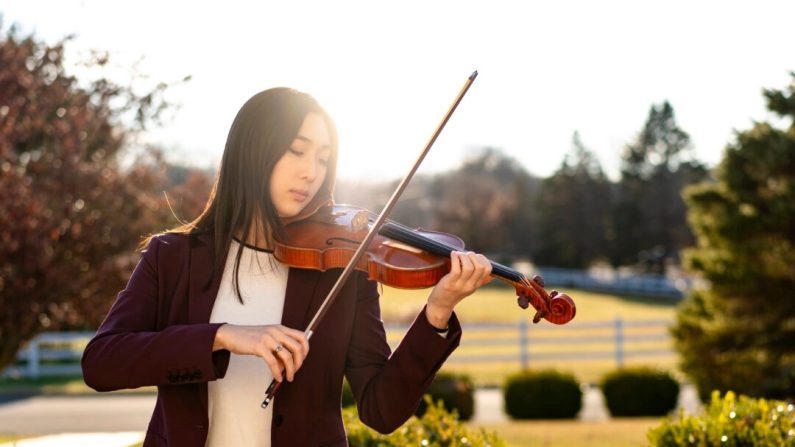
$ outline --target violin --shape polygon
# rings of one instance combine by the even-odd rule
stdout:
[[[464,241],[452,234],[421,229],[413,229],[388,219],[381,227],[354,268],[367,273],[369,279],[392,287],[411,289],[434,287],[450,270],[450,252],[464,250]],[[326,204],[304,219],[287,224],[285,241],[275,240],[274,257],[284,264],[299,268],[325,270],[345,267],[370,230],[377,217],[375,213],[355,206]],[[568,295],[554,291],[547,294],[542,277],[536,275],[530,280],[517,271],[491,260],[492,276],[512,285],[516,289],[518,305],[525,310],[531,304],[537,310],[532,322],[536,323],[543,319],[555,324],[564,324],[573,319],[576,313],[576,306]]]

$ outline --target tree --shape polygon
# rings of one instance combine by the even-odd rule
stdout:
[[[83,83],[67,73],[63,63],[64,48],[68,38],[54,45],[39,42],[31,36],[20,37],[13,27],[6,34],[0,35],[0,310],[0,370],[14,360],[16,352],[28,340],[44,329],[94,328],[100,322],[114,296],[124,285],[138,256],[133,252],[141,237],[165,225],[167,209],[155,190],[162,185],[162,172],[142,157],[128,169],[121,170],[119,159],[138,133],[157,120],[167,106],[161,95],[168,86],[162,83],[144,95],[136,94],[131,86],[120,86],[103,77]],[[99,55],[88,63],[100,69],[108,62],[107,56]]]
[[[572,139],[573,148],[565,157],[560,168],[550,177],[542,182],[541,191],[537,199],[539,213],[537,233],[543,236],[536,242],[533,258],[538,264],[578,268],[585,268],[594,261],[604,256],[608,251],[607,235],[609,226],[611,195],[611,185],[606,177],[596,156],[584,146],[580,139],[579,134],[575,132]]]
[[[693,237],[687,225],[685,205],[680,193],[685,185],[705,179],[706,169],[693,158],[688,134],[677,125],[672,106],[666,101],[660,105],[651,107],[646,123],[635,141],[627,147],[622,157],[621,180],[618,186],[614,218],[616,239],[612,258],[615,264],[635,263],[639,260],[646,262],[648,270],[662,271],[662,261],[668,259],[678,260],[680,249],[693,244]]]
[[[433,227],[444,225],[443,231],[455,234],[465,240],[467,249],[483,253],[511,256],[530,254],[531,247],[527,245],[532,241],[534,213],[526,198],[534,196],[536,181],[521,167],[520,163],[494,148],[486,147],[456,170],[437,177],[430,189],[430,195],[436,201]]]
[[[674,333],[677,348],[682,357],[682,368],[698,386],[702,396],[707,396],[712,389],[731,390],[754,396],[795,398],[795,264],[795,90],[795,72],[792,81],[787,90],[764,90],[768,108],[790,123],[788,127],[778,128],[767,122],[756,123],[751,129],[737,133],[735,142],[727,146],[717,173],[717,182],[701,184],[687,190],[688,216],[698,239],[698,248],[687,251],[687,266],[711,282],[711,288],[691,293],[679,308]]]

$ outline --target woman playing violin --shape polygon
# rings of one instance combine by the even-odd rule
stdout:
[[[301,220],[332,198],[337,162],[337,133],[331,118],[310,95],[286,88],[274,88],[254,95],[240,109],[230,129],[217,179],[203,213],[191,223],[148,238],[141,258],[125,289],[121,291],[102,325],[85,350],[82,363],[86,383],[98,392],[157,385],[157,401],[143,445],[212,446],[346,446],[347,442],[341,416],[340,399],[343,376],[349,381],[363,422],[384,434],[395,430],[411,416],[439,367],[458,345],[462,330],[453,310],[457,304],[490,280],[491,263],[479,253],[452,252],[451,269],[436,285],[399,346],[391,353],[380,316],[377,286],[359,271],[352,275],[311,338],[311,347],[303,331],[340,273],[338,269],[323,271],[290,267],[273,258],[274,242],[285,235],[285,224]],[[274,379],[283,385],[273,404],[264,409],[260,406],[266,387]]]

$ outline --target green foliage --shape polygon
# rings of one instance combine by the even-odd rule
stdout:
[[[341,397],[341,405],[343,408],[356,405],[355,398],[348,382],[344,379]]]
[[[665,259],[677,259],[682,248],[693,245],[693,236],[687,225],[685,204],[681,196],[682,189],[687,185],[705,179],[707,170],[693,156],[689,135],[677,125],[673,108],[666,100],[662,104],[651,107],[645,124],[635,141],[627,146],[622,156],[621,177],[617,190],[614,212],[613,244],[612,255],[614,263],[621,264],[640,262],[645,271],[663,273]]]
[[[583,268],[604,257],[610,247],[607,239],[611,196],[611,184],[604,174],[595,154],[584,146],[576,132],[573,138],[573,150],[565,157],[561,166],[553,175],[542,182],[541,191],[537,198],[538,218],[538,232],[543,236],[534,243],[533,257],[540,263],[564,267]]]
[[[389,435],[382,435],[364,425],[359,419],[354,406],[343,409],[343,417],[346,428],[349,444],[353,447],[396,447],[413,446],[434,447],[505,446],[504,442],[494,433],[470,428],[459,422],[456,412],[447,412],[440,401],[435,406],[426,395],[427,410],[421,419],[413,416],[402,426]]]
[[[474,385],[470,377],[466,375],[440,372],[436,376],[426,392],[430,397],[431,402],[441,401],[446,409],[449,411],[455,410],[458,414],[460,419],[465,421],[470,419],[474,412]],[[424,399],[420,404],[415,414],[420,417],[426,412],[427,404]]]
[[[648,368],[633,368],[629,369],[620,369],[605,375],[600,384],[608,408],[613,416],[664,416],[674,409],[677,403],[679,394],[679,384],[670,374]]]
[[[668,418],[658,427],[651,430],[648,434],[651,447],[664,447],[685,446],[700,447],[723,446],[741,447],[746,446],[771,446],[790,447],[795,446],[795,407],[788,402],[749,398],[741,395],[738,399],[733,392],[728,392],[722,399],[719,392],[715,391],[704,414],[696,416],[686,416],[681,412],[677,418]]]
[[[698,248],[687,252],[686,259],[689,269],[702,275],[712,285],[709,289],[695,291],[681,304],[673,332],[682,360],[682,368],[698,387],[703,397],[711,390],[732,390],[746,395],[778,398],[795,397],[795,302],[792,298],[795,287],[795,151],[795,110],[788,106],[795,102],[795,72],[787,92],[767,91],[768,107],[790,123],[788,128],[779,129],[766,122],[757,123],[750,129],[737,134],[736,141],[728,146],[718,170],[716,183],[698,185],[686,191],[690,221],[698,239]]]
[[[509,377],[506,381],[503,393],[506,413],[516,419],[557,419],[574,418],[581,409],[582,401],[582,392],[579,384],[573,375],[552,370],[544,370],[539,372],[525,371]]]

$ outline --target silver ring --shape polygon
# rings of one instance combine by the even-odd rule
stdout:
[[[282,345],[280,344],[276,346],[275,350],[277,353],[282,351],[284,349]]]

